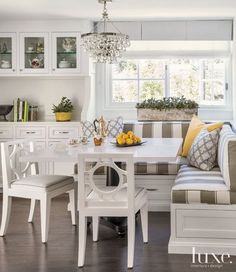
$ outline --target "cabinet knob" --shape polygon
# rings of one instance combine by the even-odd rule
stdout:
[[[11,70],[14,72],[17,70],[13,69]]]
[[[54,68],[51,70],[55,71],[57,69]]]
[[[21,73],[23,70],[24,69],[20,69]]]

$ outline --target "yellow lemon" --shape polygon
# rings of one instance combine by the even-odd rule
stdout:
[[[118,137],[117,143],[120,145],[122,145],[126,143],[125,139],[122,138],[124,137],[120,137],[119,139]]]
[[[134,136],[133,138],[133,142],[135,145],[138,141],[136,136]]]
[[[141,138],[140,137],[136,137],[137,141],[137,143],[140,143],[141,142]]]
[[[125,133],[122,137],[124,138],[122,139],[127,139],[128,137],[127,133],[126,135]]]
[[[128,130],[127,135],[133,135],[135,134],[131,131],[129,131]]]
[[[126,144],[128,145],[132,145],[133,144],[133,140],[129,138],[126,139]]]

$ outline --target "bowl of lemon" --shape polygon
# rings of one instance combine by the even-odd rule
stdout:
[[[127,133],[121,132],[116,138],[116,144],[118,147],[122,147],[135,146],[143,144],[142,139],[134,134],[132,131],[128,131]]]

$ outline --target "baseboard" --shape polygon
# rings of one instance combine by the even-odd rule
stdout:
[[[171,238],[170,238],[168,246],[168,253],[171,254],[192,254],[193,250],[193,246],[195,248],[195,252],[197,253],[206,254],[206,253],[211,254],[211,253],[218,254],[229,254],[235,256],[236,256],[236,241],[234,238],[233,240],[229,239],[213,239],[215,240],[206,239],[203,241],[197,241],[197,239],[188,239],[188,241],[175,240]]]

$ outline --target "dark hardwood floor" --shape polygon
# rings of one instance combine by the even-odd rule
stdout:
[[[45,245],[41,243],[41,237],[39,211],[39,206],[37,208],[33,225],[26,222],[29,209],[29,201],[21,199],[14,199],[11,218],[8,233],[4,238],[0,237],[0,272],[70,272],[74,271],[91,272],[118,272],[127,271],[126,267],[127,259],[127,243],[126,238],[120,238],[111,230],[102,225],[100,228],[99,242],[93,243],[91,237],[91,229],[88,230],[87,246],[85,267],[81,269],[77,268],[77,228],[71,225],[70,216],[66,209],[68,198],[66,195],[53,200],[51,213],[49,237],[48,243]],[[236,257],[231,257],[232,264],[226,264],[219,268],[216,267],[207,269],[200,267],[197,268],[191,267],[192,255],[169,255],[167,249],[168,242],[170,231],[169,213],[156,213],[152,212],[149,217],[149,243],[143,245],[140,224],[137,224],[135,256],[135,265],[133,271],[140,272],[179,272],[197,271],[201,272],[210,271],[236,271]],[[0,210],[2,204],[0,200]]]

